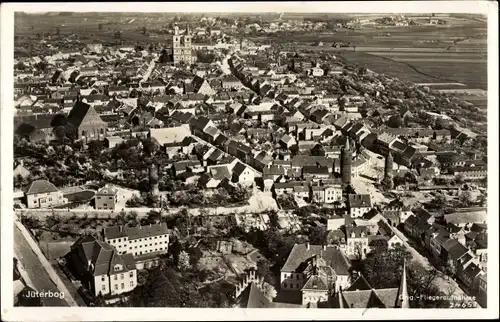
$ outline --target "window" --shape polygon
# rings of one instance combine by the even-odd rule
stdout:
[[[299,288],[300,287],[299,284],[296,284],[296,288]]]
[[[125,284],[123,283],[121,283],[121,289],[124,289],[125,288]]]
[[[107,204],[105,203],[102,205],[105,207],[107,207]]]
[[[115,284],[114,287],[115,290],[118,290],[118,284]]]
[[[102,280],[104,283],[105,279],[105,276],[102,276],[101,278],[101,282]]]
[[[121,277],[121,279],[124,279],[124,274],[122,272]]]
[[[102,285],[102,290],[105,291],[106,289],[106,285]]]
[[[49,197],[48,200],[51,201],[52,201],[52,197]]]
[[[293,284],[290,284],[290,288],[293,288]]]
[[[134,281],[130,281],[130,287],[133,287],[134,285]]]
[[[287,288],[287,284],[285,283],[283,284],[284,288]]]
[[[114,275],[114,280],[117,280],[118,278],[118,276],[116,275]]]
[[[129,273],[129,277],[131,277],[131,279],[134,275],[133,271]]]

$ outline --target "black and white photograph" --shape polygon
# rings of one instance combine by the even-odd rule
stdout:
[[[254,309],[303,309],[260,311],[282,313],[291,319],[310,319],[358,317],[398,318],[468,316],[477,319],[498,315],[498,3],[485,1],[406,2],[338,3],[328,2],[254,2],[125,3],[83,4],[2,4],[2,29],[10,23],[10,31],[2,31],[2,274],[2,302],[2,320],[13,321],[14,312],[49,307],[53,321],[83,319],[79,312],[93,312],[95,318],[123,319],[168,318],[162,313],[150,318],[149,308],[177,309],[176,320],[195,309],[233,309],[213,316],[208,310],[194,319],[256,319]],[[142,313],[127,315],[130,308]]]

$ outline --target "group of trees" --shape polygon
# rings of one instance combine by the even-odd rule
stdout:
[[[204,191],[194,186],[190,186],[189,190],[179,191],[172,191],[168,196],[169,204],[176,207],[186,206],[191,207],[225,206],[247,202],[251,195],[249,190],[238,184],[234,189],[218,188],[213,194],[208,196]]]
[[[192,307],[215,308],[229,308],[234,304],[232,296],[233,290],[233,286],[229,283],[223,280],[216,282],[203,285],[204,279],[207,274],[194,269],[190,266],[182,266],[182,270],[172,265],[165,264],[149,269],[149,271],[144,284],[138,286],[133,292],[126,306],[141,307]],[[183,251],[181,258],[185,257],[186,252]]]
[[[436,284],[436,280],[439,275],[438,271],[433,268],[426,268],[416,261],[412,261],[412,255],[402,246],[398,246],[389,249],[386,242],[377,242],[373,247],[372,251],[361,264],[361,272],[373,288],[377,289],[384,288],[398,288],[401,282],[403,263],[406,262],[406,273],[408,292],[413,301],[410,300],[410,307],[427,308],[445,308],[449,307],[449,302],[443,299],[431,301],[432,296],[445,295]],[[426,297],[421,296],[426,294]]]

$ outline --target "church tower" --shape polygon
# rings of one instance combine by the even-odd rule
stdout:
[[[159,180],[157,167],[153,164],[152,163],[149,169],[149,177],[150,191],[153,196],[155,196],[159,195],[159,186],[158,182]]]
[[[400,308],[410,308],[409,297],[407,284],[406,273],[406,264],[404,260],[403,265],[403,269],[401,281],[398,292],[397,303],[397,307]]]
[[[393,158],[391,153],[390,150],[386,158],[385,159],[385,165],[384,174],[384,178],[392,178],[393,174]]]
[[[352,151],[350,147],[349,140],[347,136],[345,146],[342,148],[341,153],[341,177],[342,183],[347,184],[351,183],[352,163]]]
[[[178,64],[181,62],[188,64],[188,65],[192,63],[192,37],[189,25],[187,25],[185,32],[183,35],[180,34],[178,26],[174,26],[173,45],[173,60],[174,64]]]

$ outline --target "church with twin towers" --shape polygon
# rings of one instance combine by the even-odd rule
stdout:
[[[185,33],[181,33],[178,26],[174,26],[174,34],[172,40],[172,53],[173,63],[176,65],[182,62],[188,65],[192,64],[196,59],[196,55],[193,55],[192,42],[192,36],[188,23],[184,32]]]

